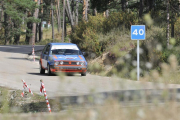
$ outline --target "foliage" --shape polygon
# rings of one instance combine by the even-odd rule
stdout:
[[[138,17],[137,13],[133,12],[128,12],[130,13],[124,12],[115,12],[111,14],[108,18],[104,20],[103,26],[103,30],[105,33],[108,32],[114,28],[120,28],[124,29],[122,28],[130,29],[131,24],[132,25],[134,25],[138,24]]]
[[[109,8],[111,3],[113,2],[113,3],[116,1],[111,0],[90,0],[91,6],[92,9],[96,9],[95,8],[99,11],[97,12],[102,12],[108,9]],[[118,1],[120,0],[117,0],[116,2]]]
[[[162,62],[166,61],[170,54],[164,56],[161,54],[164,54],[166,46],[166,41],[164,41],[165,36],[166,35],[161,32],[163,31],[161,28],[157,27],[154,26],[146,31],[146,40],[144,41],[140,41],[140,60],[141,76],[142,76],[150,70],[156,68]],[[130,43],[129,46],[120,48],[121,47],[115,47],[114,45],[114,51],[112,48],[112,55],[113,53],[116,59],[117,59],[113,69],[106,74],[108,75],[116,74],[120,77],[134,79],[136,79],[137,78],[133,76],[136,76],[136,62],[137,58],[136,47],[133,45],[135,44]],[[128,51],[129,51],[128,53],[122,50],[127,50],[125,49],[129,49]],[[122,44],[122,40],[120,43]],[[115,45],[118,46],[118,44]],[[129,48],[131,48],[132,45],[132,49]]]
[[[32,22],[38,22],[38,20],[33,18],[34,17],[28,17],[28,15],[24,13],[29,12],[33,12],[36,7],[37,9],[36,3],[34,1],[24,0],[15,0],[11,1],[7,0],[4,0],[3,3],[4,14],[8,16],[4,17],[5,21],[3,25],[4,28],[6,32],[11,33],[5,35],[4,38],[7,38],[8,41],[11,41],[12,38],[23,34],[22,28],[24,27],[22,23],[26,24],[26,23],[31,21]]]
[[[120,13],[115,13],[111,14],[108,18],[106,18],[101,14],[96,15],[98,16],[89,16],[89,18],[88,22],[84,21],[80,22],[78,26],[76,26],[74,31],[71,35],[72,42],[78,44],[79,47],[83,50],[94,53],[98,56],[102,54],[106,49],[107,46],[114,40],[113,37],[114,36],[105,39],[101,39],[101,34],[107,33],[105,35],[107,34],[114,29],[120,28],[124,29],[124,31],[126,30],[125,27],[130,27],[131,24],[137,24],[137,18],[135,13],[131,12],[129,14],[125,14],[125,12],[118,12]],[[116,44],[115,41],[114,44]],[[123,17],[124,16],[126,17]]]

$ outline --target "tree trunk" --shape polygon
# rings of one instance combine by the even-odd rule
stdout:
[[[10,41],[10,34],[9,36],[10,32],[10,29],[9,18],[7,14],[6,13],[5,11],[4,16],[4,27],[5,33],[4,31],[5,35],[4,34],[5,38],[5,45],[8,45]]]
[[[167,8],[167,29],[166,33],[167,35],[167,48],[169,45],[169,0],[166,0]]]
[[[70,14],[69,14],[67,6],[65,8],[65,15],[67,15],[69,22],[70,23],[71,23]],[[66,20],[66,19],[65,18],[65,20]]]
[[[86,0],[85,13],[85,20],[88,21],[88,12],[89,0]]]
[[[3,16],[3,5],[3,1],[0,1],[0,5],[2,6],[1,8],[0,15],[0,31],[2,28]]]
[[[142,18],[143,10],[143,0],[140,0],[140,6],[139,13],[139,17]]]
[[[86,20],[86,0],[83,0],[83,19]]]
[[[54,21],[53,17],[54,19],[53,10],[53,4],[51,0],[51,12],[52,10],[51,14],[52,12],[51,16],[52,14],[51,18],[52,30],[52,38],[54,41]]]
[[[39,42],[43,39],[43,35],[42,26],[42,20],[39,24]]]
[[[58,33],[60,33],[61,27],[61,19],[60,6],[59,8],[60,4],[59,0],[57,0],[57,6],[56,11],[57,17],[57,21],[58,27],[57,25]]]
[[[149,6],[149,11],[151,11],[153,7],[153,0],[148,0]]]
[[[63,22],[62,35],[62,42],[64,42],[64,35],[65,23],[65,10],[66,4],[66,0],[63,0]]]
[[[60,31],[61,29],[61,12],[60,5],[60,1],[58,5],[59,5],[58,11],[59,15],[59,27],[58,25]]]
[[[27,22],[26,37],[25,42],[28,43],[29,43],[31,36],[30,38],[32,31],[32,23],[31,22]]]
[[[67,6],[66,7],[65,9],[66,17],[68,17],[69,22],[71,25],[72,33],[74,29],[74,24],[73,26],[74,23],[72,19],[71,20],[72,16],[72,14],[71,16]]]
[[[20,35],[19,33],[15,33],[14,38],[14,42],[12,43],[17,45],[18,43],[19,45]],[[16,30],[19,26],[19,25],[14,22],[14,27]]]
[[[72,14],[72,18],[75,26],[75,20],[76,22],[75,17],[75,12],[74,7],[75,5],[74,0],[72,0],[71,3]]]
[[[121,0],[122,10],[123,11],[125,11],[125,8],[126,0]]]
[[[172,22],[171,25],[171,37],[174,38],[174,22]]]
[[[14,36],[14,44],[17,44],[18,46],[20,38],[20,34],[18,34]]]
[[[38,34],[37,36],[38,32],[38,24],[36,24],[36,28],[35,37],[35,43],[38,42]]]
[[[180,12],[180,0],[179,1],[179,10]],[[178,18],[179,16],[179,12],[178,13]]]
[[[94,12],[95,17],[97,15],[97,11],[95,7]]]
[[[109,15],[109,10],[106,10],[106,17],[110,16]]]
[[[35,39],[36,27],[36,23],[33,23],[32,31],[32,35],[29,42],[29,45],[34,45],[35,43]],[[35,19],[37,19],[39,11],[39,10],[40,9],[36,8],[33,16],[34,16]],[[38,6],[40,5],[40,1],[42,0],[34,0],[36,1]]]
[[[39,14],[39,19],[41,19],[41,20],[38,26],[38,30],[39,32],[38,37],[39,43],[43,38],[43,34],[42,27],[43,13],[43,5],[40,9]],[[43,4],[43,0],[41,0],[41,3],[39,4]]]
[[[76,25],[78,25],[78,21],[79,13],[78,11],[79,7],[79,1],[77,0],[76,3]]]
[[[1,17],[0,20],[0,31],[2,28],[3,16],[3,11],[1,11],[0,16]]]
[[[127,8],[129,3],[128,2],[127,0],[126,2],[126,8]],[[128,14],[129,12],[129,7],[128,9]]]
[[[65,38],[67,35],[67,31],[66,20],[67,14],[65,14],[65,20],[64,25],[65,23],[64,28],[65,26],[64,33]]]
[[[71,26],[73,31],[74,23],[71,10],[70,7],[69,0],[67,0],[67,5],[68,11],[70,18]]]

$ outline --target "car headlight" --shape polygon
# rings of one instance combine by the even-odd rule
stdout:
[[[86,64],[83,62],[81,62],[81,66],[84,66]]]
[[[78,65],[81,63],[77,62],[75,63]]]
[[[60,63],[56,61],[55,64],[56,65],[58,65]]]
[[[63,61],[61,61],[60,64],[63,65]]]

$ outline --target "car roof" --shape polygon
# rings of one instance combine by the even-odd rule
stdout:
[[[49,43],[52,45],[73,45],[78,46],[76,44],[70,43]]]

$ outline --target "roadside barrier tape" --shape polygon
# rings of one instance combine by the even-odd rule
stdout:
[[[33,93],[24,80],[20,80],[23,82],[23,92],[21,94],[22,97],[24,97],[24,90],[28,89],[29,93],[31,93],[34,97],[34,94]]]
[[[50,113],[51,113],[51,109],[47,96],[44,84],[42,80],[40,80],[41,85],[40,88],[40,93],[44,93],[44,96],[46,101],[47,107]]]

